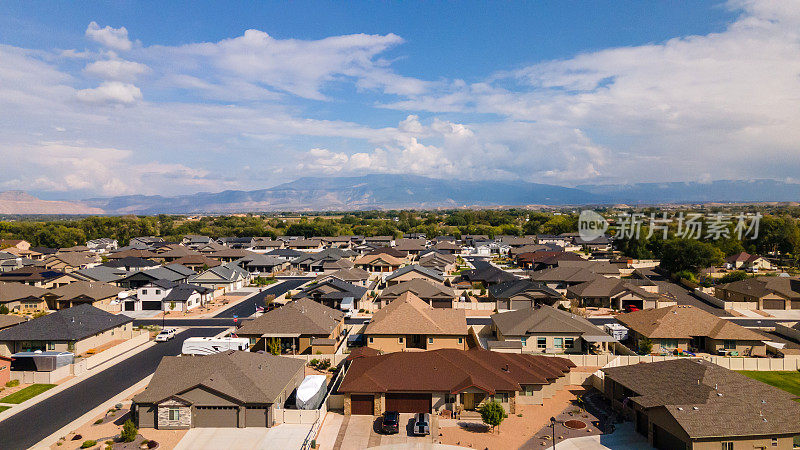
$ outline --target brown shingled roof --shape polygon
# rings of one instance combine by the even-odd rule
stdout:
[[[433,308],[411,292],[406,292],[374,314],[372,320],[365,328],[364,334],[369,335],[417,334],[436,335],[467,335],[467,325],[465,311],[460,309]]]
[[[703,336],[716,339],[751,340],[759,341],[764,340],[763,336],[739,325],[713,315],[701,309],[686,305],[677,305],[668,307],[624,313],[616,316],[617,320],[627,327],[649,338],[688,339],[697,336]]]

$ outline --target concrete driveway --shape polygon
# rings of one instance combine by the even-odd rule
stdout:
[[[179,450],[220,450],[227,449],[231,450],[264,449],[299,449],[311,428],[311,424],[283,424],[272,428],[194,428],[188,431],[184,437],[174,449]]]
[[[635,432],[632,422],[627,422],[617,425],[616,430],[611,434],[588,436],[569,439],[557,443],[557,447],[561,450],[604,450],[619,449],[642,450],[651,450],[652,448],[644,437]]]
[[[431,434],[427,436],[416,436],[412,434],[410,423],[414,414],[404,413],[400,414],[400,433],[393,435],[386,435],[380,434],[376,431],[380,421],[380,417],[370,416],[346,416],[336,413],[329,412],[317,438],[322,450],[334,449],[339,450],[359,450],[367,448],[418,448],[425,449],[442,447],[434,444],[434,436],[438,436],[438,423],[436,419],[432,420]]]

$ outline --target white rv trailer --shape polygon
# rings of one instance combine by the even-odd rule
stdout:
[[[192,337],[184,340],[182,347],[182,354],[189,355],[207,355],[230,350],[236,350],[247,351],[249,348],[249,339],[245,338],[223,337],[216,338],[212,337]]]

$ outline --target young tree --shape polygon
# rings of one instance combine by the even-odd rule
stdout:
[[[0,305],[0,314],[7,315],[5,314],[9,314],[9,307],[8,309],[7,305]]]
[[[499,402],[493,400],[486,403],[478,409],[484,423],[491,426],[493,433],[495,428],[500,426],[501,422],[508,416]]]
[[[138,430],[134,423],[131,419],[125,421],[120,437],[124,442],[133,442],[136,438],[138,434]]]
[[[267,343],[267,351],[272,354],[275,355],[280,355],[281,353],[281,343],[279,339],[277,338],[271,338]]]
[[[648,355],[651,353],[653,345],[650,339],[646,337],[642,337],[639,341],[638,346],[639,354],[642,355]]]

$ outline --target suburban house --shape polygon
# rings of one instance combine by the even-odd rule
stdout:
[[[457,259],[455,255],[439,253],[434,251],[421,256],[418,263],[420,266],[435,270],[444,274],[451,274],[458,268]]]
[[[364,238],[365,242],[369,244],[374,244],[389,247],[393,247],[395,243],[395,238],[392,236],[372,236]]]
[[[461,251],[461,246],[451,241],[439,241],[431,247],[434,251],[445,254],[459,254]]]
[[[206,255],[200,254],[194,254],[192,255],[187,255],[173,260],[172,263],[184,266],[194,271],[201,271],[220,266],[221,262]]]
[[[559,261],[559,266],[534,272],[530,272],[530,278],[535,281],[539,281],[560,292],[566,295],[566,289],[571,286],[591,281],[600,277],[615,278],[620,278],[620,274],[619,269],[607,263],[606,264],[570,265],[578,262],[574,261]]]
[[[518,279],[516,276],[492,265],[488,265],[481,268],[461,272],[461,280],[473,283],[482,283],[485,287]]]
[[[251,253],[235,261],[237,264],[254,276],[271,275],[287,268],[290,264],[285,260],[278,257],[255,253]]]
[[[108,283],[88,281],[77,281],[67,285],[51,289],[50,293],[53,297],[49,304],[50,309],[61,309],[68,308],[85,303],[110,312],[118,312],[120,308],[116,301],[119,293],[124,290]]]
[[[380,253],[373,255],[365,255],[358,258],[353,261],[354,265],[369,272],[392,272],[398,269],[403,265],[404,261],[398,258],[385,253]]]
[[[95,253],[108,253],[115,250],[119,248],[118,240],[110,238],[98,238],[86,242],[86,247],[91,251]]]
[[[793,437],[800,434],[800,403],[794,401],[795,395],[704,360],[682,358],[668,361],[604,368],[604,395],[612,402],[612,407],[634,422],[635,431],[646,437],[650,445],[657,449],[680,450],[705,449],[793,449]]]
[[[611,249],[611,243],[610,239],[606,236],[600,236],[596,238],[590,240],[586,240],[579,236],[578,236],[573,239],[573,244],[582,248],[587,249],[591,251],[607,251]]]
[[[324,249],[324,242],[320,239],[295,239],[287,242],[286,247],[293,249],[307,251],[318,251]]]
[[[608,351],[609,342],[615,342],[615,339],[582,317],[547,305],[536,308],[528,308],[505,312],[492,315],[492,331],[497,340],[488,342],[489,349],[515,349],[523,352],[538,353],[588,353],[592,351]]]
[[[647,338],[652,345],[652,353],[671,353],[677,350],[693,352],[704,352],[712,354],[729,354],[733,356],[766,356],[765,336],[718,317],[701,309],[687,305],[678,305],[668,307],[638,311],[617,315],[615,319],[629,329],[629,337],[636,349],[641,348],[643,338]]]
[[[187,311],[207,303],[211,298],[211,289],[188,283],[179,283],[162,279],[158,279],[138,288],[135,296],[125,297],[122,301],[124,311],[139,311],[144,310],[167,311]]]
[[[291,301],[285,305],[267,312],[259,317],[247,322],[236,331],[237,336],[250,339],[251,351],[267,350],[268,339],[277,339],[281,341],[281,347],[285,353],[293,352],[299,354],[315,354],[319,352],[326,354],[335,353],[343,336],[344,328],[344,313],[316,302],[308,298]]]
[[[353,359],[338,391],[345,395],[344,415],[379,415],[386,411],[396,411],[404,413],[474,410],[486,402],[493,400],[498,401],[508,413],[515,414],[517,405],[531,405],[540,404],[568,384],[567,376],[574,365],[569,359],[537,355],[502,353],[475,348],[470,350],[444,349],[421,352],[402,352],[365,356]]]
[[[272,355],[237,351],[229,351],[205,356],[167,356],[162,359],[146,389],[132,398],[138,428],[179,429],[209,427],[218,428],[270,427],[276,424],[275,414],[304,379],[304,361]]]
[[[292,298],[297,299],[308,298],[329,307],[346,311],[353,309],[367,309],[366,300],[367,288],[340,280],[336,278],[329,278],[329,279],[313,284],[308,285]]]
[[[577,254],[572,252],[556,251],[535,251],[518,254],[515,258],[517,266],[523,269],[536,271],[550,268],[557,267],[560,261],[564,260],[581,261],[585,259]]]
[[[149,249],[128,248],[126,249],[120,249],[106,256],[106,259],[110,260],[115,259],[121,259],[127,257],[133,257],[145,259],[151,259],[155,260],[157,258],[162,259],[159,254]]]
[[[426,250],[426,246],[427,242],[425,239],[417,239],[403,238],[396,240],[394,248],[398,251],[403,252],[412,257],[419,255],[421,251],[422,252]]]
[[[761,276],[715,286],[714,295],[718,298],[730,302],[741,302],[754,304],[754,309],[765,310],[796,310],[800,309],[800,280],[794,277],[772,276]]]
[[[305,253],[300,251],[286,248],[277,248],[264,253],[265,255],[282,259],[287,262],[290,262],[295,259],[299,257],[304,255]]]
[[[0,282],[17,282],[48,289],[65,285],[82,279],[75,275],[62,272],[34,266],[27,266],[7,272],[0,273]]]
[[[0,239],[0,249],[4,249],[15,248],[19,250],[30,250],[31,245],[28,241],[17,239]]]
[[[165,280],[177,283],[181,282],[185,282],[191,277],[197,275],[196,272],[184,266],[177,264],[171,264],[141,271],[137,271],[126,275],[113,282],[119,286],[129,289],[135,289],[157,280]]]
[[[14,326],[24,322],[28,320],[26,317],[8,314],[0,314],[0,330]]]
[[[227,264],[211,268],[199,274],[189,277],[188,282],[204,287],[208,288],[215,292],[225,293],[239,289],[245,285],[250,280],[250,274],[246,271],[234,263]]]
[[[773,269],[773,265],[764,257],[757,255],[752,255],[745,252],[740,252],[740,253],[732,255],[726,258],[725,261],[728,267],[732,269],[738,269],[752,271],[765,270],[769,270]]]
[[[354,265],[352,261],[348,259],[350,255],[348,251],[337,249],[326,249],[316,253],[305,254],[291,261],[292,267],[300,271],[307,272],[318,272],[333,271],[343,269],[352,268]]]
[[[0,305],[6,306],[9,311],[15,311],[21,313],[30,313],[49,309],[45,298],[51,294],[49,290],[42,288],[20,283],[14,283],[0,282]]]
[[[435,283],[444,283],[444,276],[439,272],[435,270],[415,264],[413,265],[406,266],[394,271],[391,275],[386,276],[384,280],[388,286],[390,286],[415,279],[423,279]]]
[[[565,299],[560,293],[541,282],[533,281],[529,279],[516,279],[502,283],[490,285],[488,290],[489,298],[496,303],[497,310],[513,310],[529,308],[544,304],[549,305],[553,305]]]
[[[413,279],[392,285],[383,290],[376,301],[378,307],[381,308],[395,300],[407,292],[412,293],[426,303],[435,308],[453,308],[453,302],[458,300],[458,296],[454,290],[440,283],[435,283],[423,278],[415,278]]]
[[[136,257],[128,256],[130,257],[126,257],[115,259],[110,259],[106,262],[102,264],[104,266],[127,271],[128,272],[153,268],[161,266],[158,262],[152,260]]]
[[[56,270],[68,273],[81,269],[94,266],[99,265],[101,261],[99,257],[93,253],[71,252],[66,253],[59,253],[46,257],[39,265],[52,270]]]
[[[353,267],[346,269],[342,269],[329,273],[319,275],[316,280],[319,283],[329,279],[333,278],[359,286],[366,287],[369,285],[370,273],[362,269]]]
[[[445,348],[466,349],[468,330],[465,311],[461,309],[434,308],[410,292],[406,292],[375,313],[363,332],[368,346],[386,353],[411,350],[431,350]]]
[[[285,248],[285,242],[281,240],[273,240],[269,238],[258,237],[253,239],[251,250],[255,252],[261,253],[265,253],[269,252],[273,250]]]
[[[579,307],[599,307],[610,308],[620,311],[633,308],[640,309],[650,309],[674,305],[674,299],[663,297],[657,292],[657,285],[650,287],[640,286],[625,279],[609,278],[599,276],[589,281],[567,287],[566,292],[567,298],[575,300]]]
[[[76,355],[83,354],[87,351],[118,340],[130,339],[133,335],[132,323],[134,319],[124,315],[114,315],[86,303],[57,311],[0,331],[0,355],[9,356],[15,353],[40,350],[46,351],[70,352]]]

